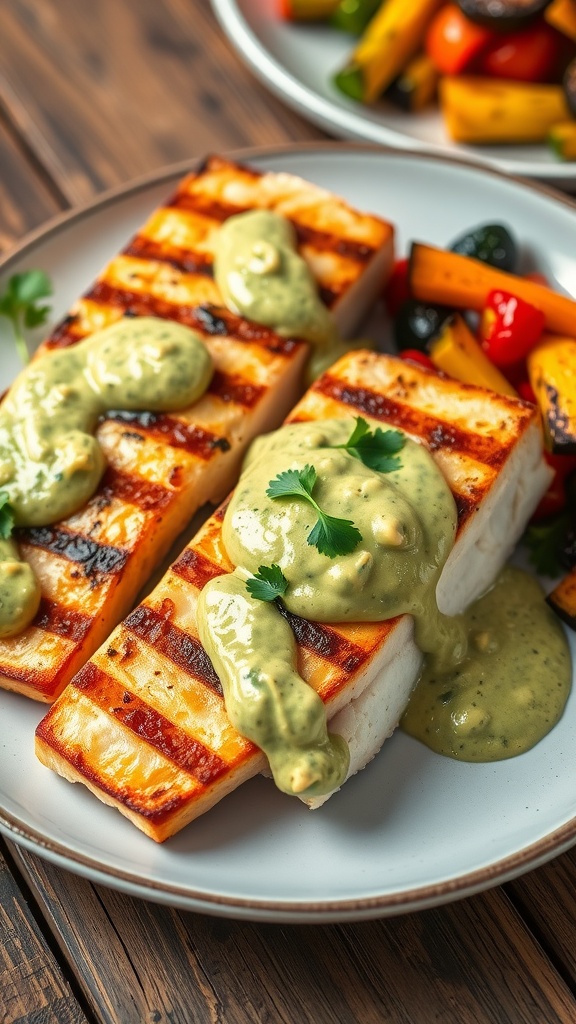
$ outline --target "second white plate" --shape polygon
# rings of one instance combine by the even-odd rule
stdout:
[[[560,163],[544,144],[517,145],[467,146],[456,143],[448,138],[438,109],[433,107],[418,114],[404,113],[383,100],[369,107],[350,100],[332,85],[331,76],[344,63],[354,44],[352,37],[325,26],[290,23],[279,16],[280,0],[211,0],[214,10],[231,43],[257,76],[284,101],[306,118],[337,137],[362,140],[389,146],[402,147],[480,162],[507,172],[545,180],[568,190],[576,190],[576,163]]]

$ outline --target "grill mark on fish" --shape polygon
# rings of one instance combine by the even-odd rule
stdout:
[[[301,646],[337,666],[345,674],[356,672],[363,663],[369,656],[371,652],[355,644],[343,637],[328,625],[307,620],[289,612],[280,602],[278,607],[292,629],[297,643]]]
[[[301,342],[297,339],[280,337],[271,330],[255,323],[237,316],[220,307],[199,306],[173,303],[152,295],[145,291],[139,292],[117,287],[103,280],[97,282],[85,296],[86,299],[97,303],[131,311],[136,316],[152,316],[178,322],[204,333],[221,334],[232,338],[236,341],[253,343],[265,349],[281,355],[291,355]],[[206,311],[211,313],[212,309],[216,310],[217,321],[222,329],[210,330],[206,327]]]
[[[209,658],[198,639],[173,624],[169,620],[174,608],[171,601],[165,600],[162,604],[162,612],[145,605],[138,606],[123,622],[123,626],[135,636],[161,653],[189,675],[199,680],[220,696],[223,696],[221,684]]]
[[[455,425],[364,387],[358,387],[328,375],[313,388],[328,397],[349,405],[373,418],[381,420],[415,434],[425,441],[432,452],[441,448],[465,454],[477,461],[496,469],[506,460],[510,447],[519,440],[515,434],[507,445],[500,439],[469,432]]]
[[[376,250],[374,246],[353,239],[345,238],[315,228],[301,223],[296,219],[291,220],[294,227],[299,245],[309,246],[318,251],[327,252],[332,252],[347,259],[363,264],[367,263],[373,256]]]
[[[41,601],[39,610],[33,622],[33,626],[62,637],[76,644],[81,643],[91,628],[94,617],[86,615],[79,611],[65,606],[44,597]]]
[[[213,563],[200,552],[192,547],[187,547],[171,567],[171,571],[195,587],[200,591],[211,580],[223,574],[225,570],[219,565]]]
[[[16,531],[17,541],[54,553],[80,565],[86,577],[93,579],[101,575],[112,575],[120,573],[127,561],[128,554],[126,550],[109,545],[101,544],[81,534],[77,534],[58,526],[21,528]]]
[[[218,450],[222,450],[223,441],[230,448],[228,441],[194,424],[189,424],[162,413],[116,410],[106,414],[106,419],[136,427],[144,432],[146,436],[165,445],[178,449],[182,449],[204,461],[209,461]]]
[[[268,389],[265,385],[258,385],[247,381],[238,374],[226,374],[216,369],[208,388],[208,393],[227,403],[232,402],[245,408],[250,409],[256,406]]]
[[[97,493],[92,500],[98,508],[106,507],[114,498],[137,507],[144,511],[159,511],[168,505],[173,499],[173,492],[162,486],[108,466]]]
[[[140,738],[147,742],[178,767],[191,775],[204,786],[210,784],[228,769],[228,765],[219,756],[149,705],[137,695],[93,663],[88,662],[73,679],[72,685],[87,696],[100,708]]]
[[[137,235],[123,251],[123,255],[156,262],[165,263],[185,274],[199,274],[213,278],[213,262],[209,254],[197,252],[170,244],[170,243],[149,238],[143,235]]]

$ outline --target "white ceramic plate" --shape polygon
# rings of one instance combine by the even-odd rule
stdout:
[[[544,144],[483,146],[472,147],[454,143],[446,134],[439,110],[434,107],[418,114],[408,114],[383,101],[370,106],[364,106],[345,97],[331,83],[332,74],[343,65],[354,44],[354,38],[325,26],[290,23],[279,17],[279,0],[212,0],[213,8],[230,41],[255,74],[277,95],[306,118],[339,138],[364,140],[382,145],[407,148],[473,160],[512,173],[543,179],[570,190],[576,188],[576,164],[559,162]]]
[[[323,809],[313,813],[277,791],[264,777],[250,781],[169,842],[159,847],[79,785],[73,787],[41,766],[33,756],[33,731],[45,709],[20,696],[0,691],[0,827],[9,837],[58,864],[105,884],[176,906],[230,916],[287,921],[328,921],[365,918],[430,906],[478,891],[537,865],[576,842],[576,693],[558,727],[532,751],[515,759],[494,764],[463,764],[438,756],[398,732],[366,770],[349,782]],[[536,262],[557,286],[576,293],[576,205],[544,191],[468,165],[400,152],[332,145],[244,155],[259,167],[299,173],[365,209],[390,217],[399,225],[399,249],[414,237],[443,245],[467,227],[485,219],[507,221],[526,248],[526,258]],[[19,269],[42,267],[55,281],[54,320],[60,315],[173,186],[183,167],[109,197],[46,228],[0,266],[0,279]],[[10,337],[0,320],[0,387],[6,386],[16,367]]]

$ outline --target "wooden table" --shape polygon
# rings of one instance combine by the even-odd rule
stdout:
[[[251,1024],[258,1022],[297,1024],[432,1024],[550,1024],[576,1022],[576,850],[506,886],[441,909],[370,923],[324,926],[255,925],[178,912],[120,894],[71,875],[4,840],[0,844],[0,1019],[3,1024],[26,1020],[38,1024],[77,1022]],[[245,71],[218,30],[206,0],[3,0],[0,9],[0,250],[9,249],[22,235],[59,211],[90,199],[102,190],[177,160],[244,146],[322,138],[321,134],[274,100]]]

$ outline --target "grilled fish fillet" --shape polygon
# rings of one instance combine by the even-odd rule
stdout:
[[[23,634],[0,642],[0,686],[50,703],[132,605],[139,590],[197,508],[209,501],[218,503],[234,484],[243,451],[254,436],[278,425],[302,392],[302,371],[309,347],[296,339],[287,339],[224,310],[212,274],[213,247],[220,224],[229,216],[252,208],[267,207],[289,217],[296,229],[300,251],[311,267],[323,298],[344,335],[353,329],[386,280],[393,258],[393,228],[381,219],[358,213],[330,194],[292,175],[265,173],[218,158],[210,158],[196,174],[189,175],[117,258],[113,259],[94,284],[42,346],[40,352],[69,345],[127,315],[149,315],[175,320],[199,330],[213,358],[215,373],[207,393],[193,407],[172,415],[112,412],[100,424],[97,434],[109,465],[98,491],[81,511],[56,525],[17,531],[20,549],[39,577],[43,597],[37,617]]]
[[[198,594],[208,580],[232,569],[221,542],[222,507],[211,517],[147,599],[130,614],[70,684],[37,728],[36,749],[41,761],[71,781],[81,781],[103,801],[116,807],[157,842],[166,839],[254,774],[266,769],[265,755],[233,729],[226,716],[220,683],[198,639],[195,617]],[[360,415],[405,429],[428,446],[452,489],[458,509],[458,534],[438,587],[438,605],[447,613],[455,613],[485,589],[505,561],[548,481],[537,414],[531,405],[456,382],[386,356],[363,352],[347,355],[312,387],[290,416],[291,421]],[[351,744],[352,772],[372,755],[383,738],[394,728],[409,696],[421,659],[412,637],[412,619],[408,615],[380,623],[326,625],[288,615],[298,644],[299,671],[325,702],[332,731],[342,731]]]

